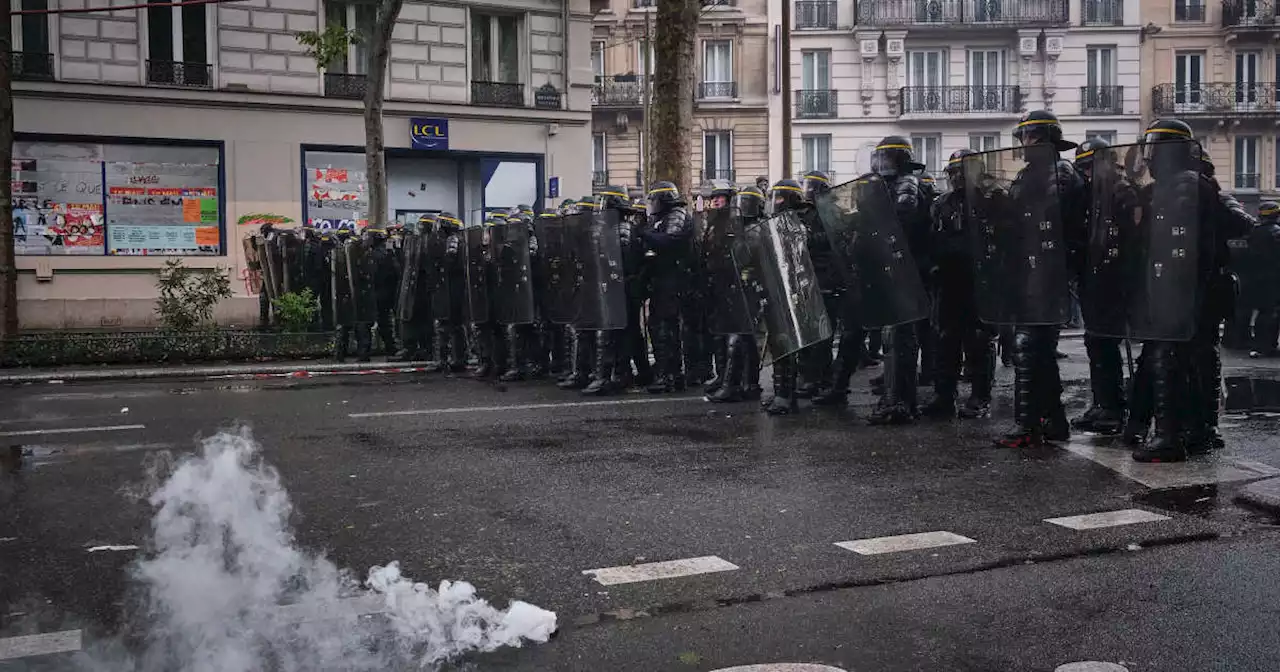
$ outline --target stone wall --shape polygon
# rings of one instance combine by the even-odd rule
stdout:
[[[218,68],[222,87],[245,87],[252,90],[291,93],[321,93],[320,77],[314,60],[306,55],[295,34],[300,31],[316,30],[319,24],[319,0],[247,0],[218,7]]]
[[[59,36],[60,78],[65,81],[85,81],[136,84],[140,83],[142,75],[139,44],[139,20],[145,16],[141,10],[59,15],[57,22]],[[67,9],[86,7],[86,0],[62,0],[58,6]],[[130,0],[111,0],[112,5],[121,6],[135,3]]]

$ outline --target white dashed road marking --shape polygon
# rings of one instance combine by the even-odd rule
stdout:
[[[1090,661],[1084,661],[1065,664],[1055,668],[1054,672],[1129,672],[1128,668],[1122,665],[1108,662]]]
[[[106,552],[117,552],[134,551],[139,550],[139,547],[135,545],[103,545],[86,548],[87,553]]]
[[[584,575],[593,576],[598,583],[605,586],[674,578],[710,573],[737,570],[739,567],[716,556],[706,556],[693,558],[589,570],[582,571]]]
[[[487,406],[423,409],[353,413],[347,414],[351,418],[371,418],[405,416],[454,414],[476,412],[516,411],[601,406],[619,406],[628,405],[703,401],[703,397],[673,397],[656,396],[647,398],[555,403],[514,404],[495,406]]]
[[[928,532],[839,542],[834,545],[862,555],[872,555],[925,549],[971,543],[976,543],[976,540],[946,531]]]
[[[6,660],[79,651],[82,647],[82,630],[69,630],[65,631],[0,639],[0,660]]]
[[[1258,462],[1215,456],[1172,464],[1151,464],[1135,462],[1127,448],[1097,445],[1087,441],[1073,441],[1062,445],[1067,451],[1101,465],[1150,488],[1157,489],[1259,479],[1280,474],[1280,469]]]
[[[121,431],[145,429],[145,425],[140,424],[122,425],[86,427],[56,428],[0,432],[0,437],[37,436],[41,435],[64,434]]]
[[[740,666],[719,669],[711,672],[846,672],[846,670],[825,665],[797,663],[774,663],[754,665]]]
[[[1126,509],[1121,510],[1073,516],[1045,519],[1044,522],[1076,530],[1087,530],[1141,523],[1156,522],[1171,519],[1166,516],[1139,509]]]

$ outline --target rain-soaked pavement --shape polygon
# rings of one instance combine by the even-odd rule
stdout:
[[[769,663],[813,663],[847,671],[894,670],[1050,671],[1075,662],[1098,661],[1072,670],[1280,670],[1280,538],[1276,519],[1233,501],[1242,484],[1280,473],[1280,362],[1227,358],[1226,451],[1183,465],[1137,465],[1105,439],[1081,436],[1060,447],[1020,453],[993,448],[988,440],[1009,421],[1007,369],[995,420],[867,428],[867,371],[857,374],[852,408],[770,420],[752,404],[712,406],[691,392],[657,398],[637,393],[596,402],[534,382],[505,386],[442,376],[338,376],[305,380],[219,380],[24,386],[1,389],[0,465],[0,570],[0,670],[129,669],[100,662],[103,643],[138,650],[154,639],[155,613],[143,614],[138,561],[159,556],[148,495],[178,456],[200,451],[199,439],[247,426],[290,497],[296,546],[364,577],[369,568],[397,560],[403,574],[421,581],[466,580],[498,608],[518,599],[557,613],[560,633],[548,643],[464,657],[462,667],[481,670],[710,670]],[[1080,341],[1066,341],[1063,367],[1074,415],[1086,404],[1087,371]],[[236,556],[220,569],[237,576],[255,552],[277,552],[293,541],[275,533],[280,548],[238,541],[219,549]],[[185,588],[176,604],[196,613],[224,596]],[[354,598],[336,605],[324,618],[361,618],[369,603]],[[267,487],[222,523],[252,522]],[[277,651],[241,669],[287,669]],[[337,656],[320,668],[366,670]],[[160,669],[216,669],[171,662]],[[218,485],[237,506],[237,487]]]

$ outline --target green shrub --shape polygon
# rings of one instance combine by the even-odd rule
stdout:
[[[185,332],[212,326],[214,308],[219,302],[232,296],[230,278],[224,269],[189,269],[178,259],[168,260],[160,273],[158,282],[159,296],[156,309],[163,328],[170,331]]]
[[[274,316],[278,324],[287,332],[303,332],[309,330],[314,320],[319,307],[315,296],[310,289],[303,289],[301,293],[288,292],[273,301]]]

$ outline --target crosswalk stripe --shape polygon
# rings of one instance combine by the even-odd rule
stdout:
[[[1044,522],[1075,530],[1087,530],[1126,525],[1162,521],[1171,519],[1166,516],[1139,509],[1125,509],[1119,510],[1072,516],[1045,519]]]
[[[716,556],[705,556],[693,558],[597,569],[583,570],[584,575],[593,576],[598,583],[605,586],[690,576],[701,574],[737,570],[739,567]]]
[[[872,555],[917,550],[963,544],[976,543],[976,540],[947,531],[928,532],[863,539],[836,543],[837,546],[862,555]]]
[[[22,636],[0,639],[0,660],[6,660],[79,651],[82,647],[82,631],[77,629],[64,631]]]

